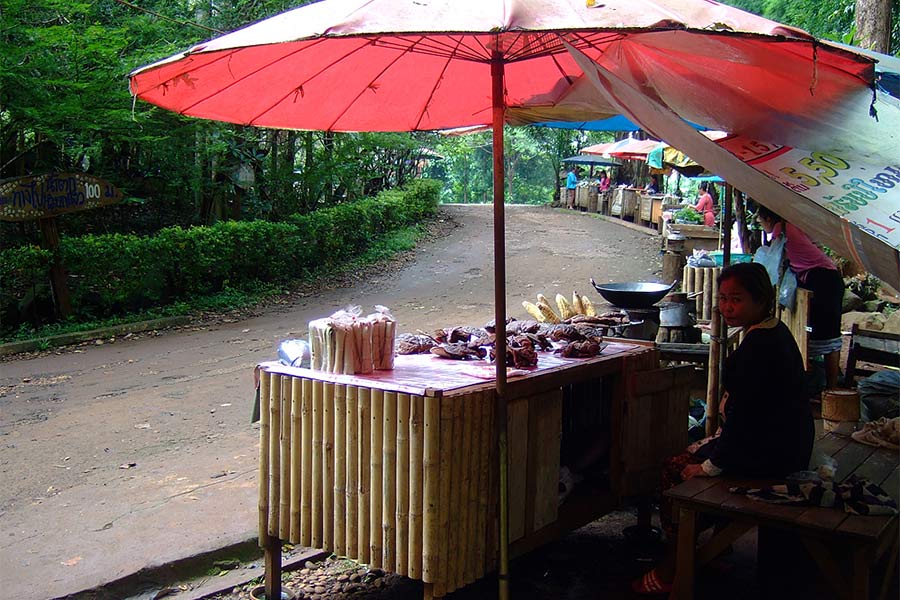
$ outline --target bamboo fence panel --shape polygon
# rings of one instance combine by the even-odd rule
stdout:
[[[370,563],[369,555],[370,541],[369,536],[370,514],[370,476],[371,430],[372,426],[370,413],[371,409],[371,390],[361,386],[358,390],[358,407],[359,447],[358,465],[359,469],[358,484],[358,499],[359,505],[357,526],[358,534],[357,560],[363,563]]]
[[[424,413],[424,397],[414,394],[410,399],[409,430],[409,527],[408,550],[408,577],[416,579],[422,579],[423,523],[423,469],[424,435],[423,425]]]
[[[311,518],[312,523],[311,542],[311,547],[324,547],[322,522],[324,518],[323,505],[323,447],[324,443],[323,436],[323,381],[312,381],[312,489],[311,493],[312,497]]]
[[[280,401],[281,425],[279,440],[279,449],[281,457],[280,473],[279,526],[279,537],[286,540],[290,538],[290,527],[291,461],[291,449],[290,445],[291,437],[292,378],[282,377]]]
[[[269,479],[269,504],[268,535],[275,537],[279,537],[280,513],[279,509],[280,493],[280,466],[281,408],[281,375],[271,374],[269,410],[270,414],[270,426],[269,449],[270,462]]]
[[[345,526],[346,541],[345,550],[346,555],[358,559],[357,553],[358,545],[357,523],[358,515],[358,459],[359,455],[358,436],[358,395],[356,386],[347,386],[346,405],[346,503]]]
[[[458,558],[461,554],[461,538],[460,534],[461,516],[458,506],[461,488],[462,473],[461,469],[464,450],[461,440],[463,434],[462,411],[462,404],[457,397],[451,402],[453,413],[453,426],[454,432],[453,437],[452,462],[450,471],[451,477],[451,487],[453,491],[449,508],[450,512],[449,541],[449,555],[452,559],[449,563],[447,577],[448,593],[460,587],[459,566]]]
[[[443,398],[439,400],[440,405],[439,414],[440,425],[439,470],[440,474],[439,493],[439,508],[438,512],[439,528],[442,534],[439,539],[438,562],[438,575],[435,580],[434,593],[437,597],[445,596],[448,591],[448,578],[450,558],[450,500],[452,491],[451,470],[453,451],[453,401],[447,398]]]
[[[438,579],[441,554],[440,503],[440,399],[433,397],[426,397],[423,402],[424,406],[423,425],[423,467],[424,475],[423,488],[424,520],[423,524],[424,534],[422,545],[422,580],[426,583],[433,583]]]
[[[272,376],[263,370],[260,374],[260,390],[259,394],[260,410],[260,435],[259,458],[258,489],[258,519],[259,543],[260,547],[266,547],[268,539],[269,474],[269,450],[270,424],[269,420],[270,408],[270,381]]]
[[[312,542],[312,463],[313,397],[313,381],[303,378],[301,388],[302,399],[301,404],[301,428],[302,444],[296,445],[302,450],[299,459],[295,455],[292,459],[292,465],[301,462],[300,505],[300,529],[299,544],[306,546],[310,546]]]
[[[463,449],[462,458],[460,466],[459,493],[456,498],[457,502],[454,508],[460,514],[459,537],[460,554],[458,554],[456,579],[458,588],[468,583],[466,576],[467,566],[467,559],[471,552],[469,524],[470,518],[468,509],[469,505],[470,483],[470,466],[472,454],[474,449],[472,444],[471,409],[471,394],[458,400],[463,428],[462,435],[457,438]]]
[[[302,415],[301,409],[302,397],[302,379],[298,378],[287,378],[291,389],[291,397],[290,408],[288,417],[290,422],[290,487],[287,511],[289,515],[289,540],[293,543],[299,543],[300,535],[301,491],[301,473],[302,425],[301,421]]]
[[[370,477],[371,504],[370,509],[370,565],[374,568],[383,568],[382,520],[383,484],[383,445],[384,415],[383,408],[384,392],[380,390],[372,390],[371,399],[372,406],[371,411],[371,434],[370,457],[371,468]]]
[[[327,550],[332,550],[334,546],[334,511],[333,494],[335,461],[334,450],[334,391],[335,385],[331,383],[324,383],[323,390],[323,452],[322,456],[323,474],[323,482],[322,495],[323,501],[322,520],[323,526],[322,547]]]
[[[396,458],[397,424],[397,394],[393,392],[385,392],[383,406],[384,423],[383,428],[383,480],[382,489],[383,495],[382,518],[382,560],[384,570],[396,571],[396,546],[395,531],[396,509]]]
[[[397,399],[397,416],[396,429],[397,433],[396,448],[396,467],[395,471],[396,481],[396,539],[395,543],[396,563],[396,572],[404,576],[408,576],[409,514],[409,432],[410,394],[400,393]]]
[[[333,489],[334,499],[333,526],[333,536],[334,552],[339,555],[346,555],[346,498],[347,490],[346,486],[347,472],[346,425],[346,408],[347,386],[343,384],[336,384],[334,390],[334,485]]]
[[[493,437],[491,433],[491,419],[493,394],[490,390],[480,393],[478,409],[479,415],[477,419],[479,432],[480,461],[479,466],[478,501],[479,505],[478,516],[478,522],[476,532],[479,537],[476,541],[475,550],[476,568],[478,572],[484,573],[488,572],[487,555],[486,551],[488,542],[486,531],[488,524],[487,518],[489,505],[490,490],[489,486],[491,465],[490,458],[490,450]]]

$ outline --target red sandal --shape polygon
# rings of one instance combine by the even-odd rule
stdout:
[[[670,593],[672,589],[672,584],[662,582],[657,575],[655,569],[644,574],[640,579],[632,581],[632,589],[635,593],[643,595],[658,595]]]

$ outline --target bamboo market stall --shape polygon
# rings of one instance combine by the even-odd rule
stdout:
[[[260,364],[261,431],[259,483],[259,527],[261,544],[266,550],[267,577],[280,578],[280,546],[283,541],[319,548],[425,582],[425,598],[440,597],[498,568],[500,488],[493,365],[443,360],[430,354],[397,356],[393,370],[363,375],[344,375],[290,367],[274,362]],[[513,555],[525,552],[613,509],[620,498],[649,491],[657,484],[662,456],[685,446],[690,368],[658,369],[658,351],[650,345],[610,342],[596,358],[577,359],[542,353],[538,369],[509,379],[507,410],[510,550]],[[598,410],[607,416],[603,425],[611,435],[608,485],[603,492],[570,497],[563,511],[557,502],[560,455],[572,410]]]

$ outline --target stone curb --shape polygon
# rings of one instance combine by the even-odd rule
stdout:
[[[38,350],[41,346],[56,347],[78,343],[86,341],[131,333],[138,333],[146,331],[184,325],[190,323],[192,318],[188,316],[175,316],[124,324],[84,331],[0,344],[0,356],[4,356]]]

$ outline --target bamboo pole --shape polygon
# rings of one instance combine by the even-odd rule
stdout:
[[[291,523],[291,475],[292,471],[291,464],[291,418],[293,385],[291,377],[283,376],[282,380],[281,393],[281,428],[279,441],[281,460],[281,466],[279,478],[280,487],[279,528],[279,539],[286,540],[290,539]]]
[[[260,425],[259,454],[258,492],[258,524],[259,544],[261,548],[266,548],[268,543],[268,536],[269,486],[269,448],[270,426],[269,419],[270,411],[269,407],[270,401],[270,383],[271,375],[265,371],[261,371],[260,376],[259,403]]]
[[[438,575],[435,582],[435,596],[440,597],[444,596],[448,591],[450,552],[449,540],[451,488],[451,473],[453,445],[453,402],[449,399],[443,397],[440,401],[440,438],[439,461],[440,482],[439,499],[439,527],[441,534],[439,541],[438,564]]]
[[[408,554],[408,577],[422,580],[423,524],[423,469],[424,435],[423,424],[424,414],[424,397],[413,394],[410,398],[409,431],[409,459],[408,463],[409,475],[409,515]]]
[[[808,368],[808,334],[806,330],[806,325],[808,320],[810,299],[813,293],[799,288],[796,295],[795,316],[795,326],[796,332],[795,337],[798,342],[804,364],[804,368]]]
[[[382,491],[383,495],[382,512],[382,555],[383,569],[392,571],[396,571],[396,548],[395,531],[396,509],[396,453],[397,431],[397,394],[393,392],[385,392],[383,403],[384,424],[383,429],[383,459],[382,463],[383,473]]]
[[[440,437],[440,399],[435,397],[425,397],[423,401],[424,418],[423,423],[423,503],[424,507],[421,579],[427,584],[434,583],[438,577],[440,557]]]
[[[371,417],[371,389],[361,386],[358,390],[358,405],[359,449],[358,464],[359,468],[358,485],[358,505],[357,522],[358,538],[357,561],[364,563],[370,563],[370,537],[369,533],[370,519],[370,482],[371,430],[372,426]]]
[[[469,511],[471,486],[471,458],[473,446],[473,432],[471,408],[472,393],[459,398],[460,410],[460,420],[463,428],[461,436],[457,436],[463,447],[460,468],[460,479],[458,501],[458,510],[460,517],[459,532],[460,530],[459,544],[461,552],[458,556],[457,565],[457,576],[458,588],[468,584],[467,573],[467,564],[471,557],[470,530],[470,515]]]
[[[694,283],[688,279],[691,272],[689,266],[685,264],[683,271],[681,289],[682,292],[690,292],[692,291],[691,287]]]
[[[404,576],[409,576],[408,570],[409,560],[409,512],[410,494],[409,479],[410,449],[409,445],[410,427],[409,423],[410,413],[410,394],[400,393],[397,400],[397,436],[396,479],[397,483],[396,504],[396,572]]]
[[[500,547],[500,486],[499,481],[500,477],[501,461],[499,457],[499,443],[497,439],[499,427],[497,423],[499,417],[499,406],[494,397],[492,397],[492,409],[490,413],[490,422],[491,442],[489,446],[489,459],[490,465],[488,489],[489,493],[488,510],[487,545],[486,558],[488,562],[487,572],[495,570],[498,566]],[[506,456],[503,461],[505,466]],[[507,418],[505,414],[503,418]]]
[[[303,443],[302,426],[302,408],[303,398],[302,387],[304,379],[291,376],[290,437],[290,488],[289,503],[290,517],[289,538],[290,542],[295,544],[300,543],[301,503],[302,505],[301,482],[303,473],[301,460]]]
[[[334,423],[334,484],[333,488],[334,504],[333,522],[334,526],[334,552],[339,555],[346,555],[346,480],[347,470],[346,423],[347,386],[343,384],[335,384]]]
[[[311,501],[311,546],[318,548],[323,547],[322,532],[323,509],[322,505],[323,497],[323,381],[312,381],[312,478]]]
[[[380,390],[372,390],[371,399],[372,404],[371,415],[372,428],[371,433],[370,458],[371,465],[370,482],[371,501],[370,512],[370,567],[375,568],[383,568],[382,554],[383,550],[382,535],[383,465],[384,415],[383,406],[384,392]]]
[[[300,410],[301,414],[301,429],[302,449],[300,457],[294,457],[293,463],[301,462],[300,505],[300,530],[299,543],[307,547],[311,545],[312,537],[312,465],[313,443],[312,439],[313,419],[313,382],[309,379],[303,377],[301,389],[302,398]]]
[[[719,398],[718,394],[719,380],[719,358],[722,351],[722,340],[719,335],[720,327],[720,316],[718,310],[712,312],[710,347],[709,354],[706,402],[706,423],[705,427],[707,436],[714,435],[718,427]]]
[[[272,374],[270,393],[270,426],[269,453],[270,459],[269,482],[269,490],[270,506],[268,526],[269,535],[273,537],[279,537],[280,513],[280,492],[281,460],[280,454],[281,422],[281,375]]]
[[[359,485],[358,460],[359,454],[358,431],[358,388],[354,386],[347,386],[346,407],[346,509],[345,517],[346,555],[352,558],[358,558],[358,537],[357,533],[358,511],[358,489]]]
[[[453,492],[450,507],[449,545],[448,584],[448,591],[453,591],[461,586],[460,568],[463,540],[461,535],[462,515],[462,508],[461,496],[464,489],[462,485],[462,473],[463,456],[469,449],[464,447],[463,437],[464,433],[463,424],[463,403],[458,396],[452,403],[453,413],[454,440],[452,456],[451,473],[451,485]]]
[[[322,458],[323,472],[323,480],[322,496],[323,500],[322,519],[323,524],[322,541],[322,549],[330,551],[334,550],[334,510],[333,495],[335,459],[334,450],[334,424],[335,396],[334,383],[324,383],[323,388],[323,454]]]
[[[492,392],[486,391],[481,393],[479,409],[480,415],[478,420],[479,428],[479,443],[477,450],[480,457],[479,465],[478,502],[479,503],[477,529],[476,530],[477,536],[475,544],[476,574],[480,576],[488,572],[486,547],[487,541],[489,487],[491,463],[490,458],[490,450],[492,443],[491,427],[492,399]]]
[[[476,579],[475,556],[475,548],[478,544],[477,527],[478,497],[478,475],[479,471],[478,456],[480,440],[478,434],[477,406],[480,400],[480,394],[469,394],[466,399],[466,417],[467,437],[470,441],[467,454],[468,460],[467,491],[468,505],[464,508],[467,515],[466,534],[465,570],[463,579],[466,584],[470,583]]]
[[[712,307],[715,300],[713,297],[714,293],[714,280],[715,268],[703,268],[704,276],[703,284],[704,312],[704,320],[712,320]]]

